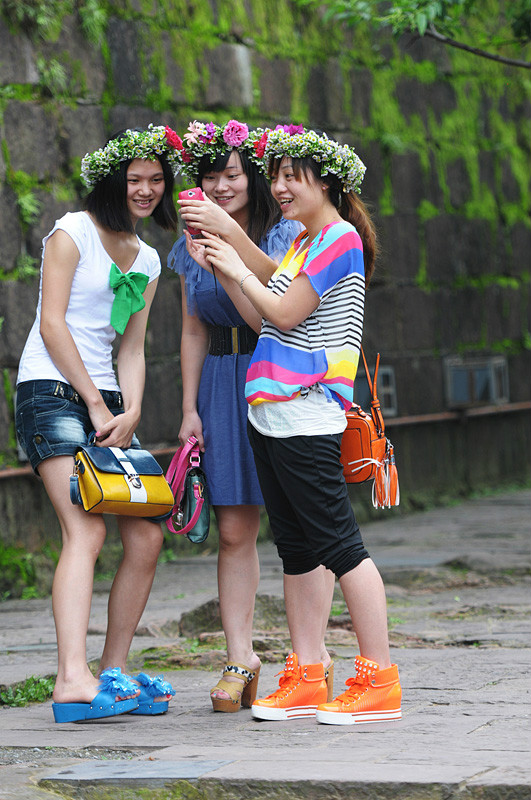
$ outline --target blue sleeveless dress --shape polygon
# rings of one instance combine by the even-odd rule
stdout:
[[[198,412],[202,421],[205,446],[202,462],[207,478],[210,500],[213,505],[261,505],[263,501],[256,473],[253,455],[248,441],[246,428],[248,407],[244,393],[246,376],[251,354],[213,355],[207,354],[203,366],[198,394]],[[168,257],[168,267],[185,277],[188,313],[197,315],[204,324],[230,327],[245,325],[245,321],[237,311],[222,286],[189,256],[183,235],[174,245]],[[259,245],[262,250],[279,263],[302,228],[299,223],[281,219],[269,232]]]

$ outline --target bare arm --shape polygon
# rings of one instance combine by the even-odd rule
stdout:
[[[203,200],[180,200],[181,214],[186,223],[200,230],[213,234],[217,234],[234,247],[246,265],[260,280],[265,286],[278,265],[275,261],[265,254],[248,236],[238,223],[224,210],[207,198]]]
[[[248,268],[231,245],[216,237],[206,234],[204,239],[209,241],[205,249],[206,259],[212,264],[239,288],[241,283],[242,291],[262,317],[268,320],[281,330],[287,331],[304,321],[319,306],[320,298],[313,288],[307,276],[302,273],[293,280],[285,294],[279,297],[260,283],[258,278]]]
[[[181,367],[183,386],[183,400],[182,407],[183,417],[178,439],[183,445],[191,435],[196,436],[201,450],[204,451],[204,442],[202,428],[202,422],[197,410],[197,399],[202,369],[209,345],[209,336],[207,327],[198,317],[188,312],[184,276],[181,276],[182,310]]]
[[[141,407],[145,383],[145,356],[144,352],[145,338],[148,316],[158,283],[158,278],[148,284],[144,293],[145,307],[131,316],[121,340],[117,360],[118,378],[124,402],[124,413],[113,418],[100,429],[100,434],[105,437],[104,446],[129,447],[134,433],[141,417]]]
[[[49,355],[57,368],[85,401],[94,429],[98,430],[113,417],[107,408],[100,393],[90,377],[82,360],[73,338],[66,324],[66,316],[74,274],[79,260],[80,254],[73,240],[65,231],[57,230],[46,242],[43,264],[42,293],[40,332]]]

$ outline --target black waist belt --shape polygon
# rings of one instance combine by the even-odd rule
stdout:
[[[209,354],[213,355],[252,354],[256,346],[258,339],[258,335],[248,325],[234,327],[222,326],[209,326],[210,340]]]

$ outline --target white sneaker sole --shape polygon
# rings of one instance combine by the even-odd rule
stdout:
[[[256,705],[253,705],[251,710],[253,718],[265,720],[281,721],[296,718],[315,717],[316,713],[317,705],[309,706],[294,707],[285,709],[265,707]]]
[[[396,710],[364,712],[354,713],[340,712],[316,711],[316,718],[317,722],[325,724],[344,725],[362,724],[385,721],[399,720],[402,718],[401,707]]]

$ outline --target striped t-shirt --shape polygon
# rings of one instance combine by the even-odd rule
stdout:
[[[259,340],[248,369],[245,394],[249,404],[256,405],[265,402],[289,401],[306,388],[319,382],[327,395],[338,402],[345,410],[351,407],[353,400],[353,387],[360,351],[363,322],[365,284],[362,242],[355,228],[345,220],[327,225],[306,249],[301,245],[308,236],[305,230],[296,239],[267,285],[276,295],[283,295],[297,274],[304,272],[321,300],[318,307],[307,319],[288,331],[282,331],[267,320],[263,320]]]

